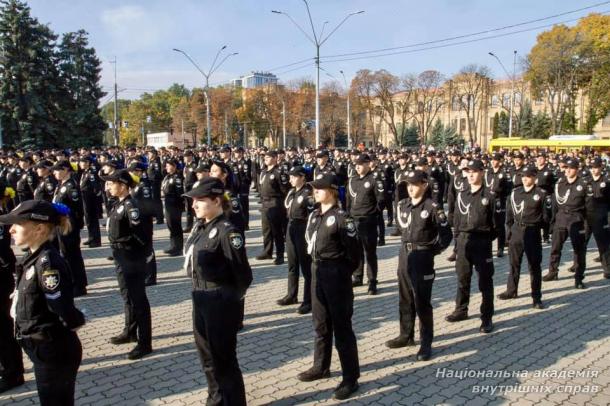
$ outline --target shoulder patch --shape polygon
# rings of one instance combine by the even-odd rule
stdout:
[[[42,272],[42,281],[43,287],[47,290],[52,291],[56,290],[59,286],[60,282],[60,275],[59,270],[49,269]]]
[[[240,233],[236,232],[233,232],[229,234],[229,241],[232,247],[236,249],[239,249],[243,247],[243,238]]]

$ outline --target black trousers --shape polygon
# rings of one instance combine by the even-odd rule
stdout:
[[[359,265],[354,273],[354,279],[361,281],[363,280],[364,268],[365,260],[367,267],[367,276],[369,284],[376,284],[377,282],[378,266],[377,251],[377,237],[378,239],[377,229],[379,216],[378,214],[366,217],[360,217],[355,219],[357,232],[363,246],[363,255],[360,259]]]
[[[594,209],[593,215],[587,217],[587,225],[585,237],[585,247],[587,247],[592,234],[595,240],[600,257],[604,275],[610,275],[610,227],[608,223],[608,212],[606,207],[599,209]]]
[[[494,221],[496,225],[497,241],[497,249],[502,251],[505,247],[506,243],[506,229],[505,225],[506,221],[506,209],[496,208],[493,215],[494,217]]]
[[[182,200],[165,200],[165,209],[164,213],[170,234],[170,243],[169,250],[182,252],[183,248],[183,230],[181,221],[182,209]]]
[[[558,267],[560,262],[562,249],[564,244],[569,236],[574,254],[574,261],[576,265],[575,277],[575,281],[579,282],[583,280],[586,266],[586,257],[585,226],[583,221],[577,221],[564,225],[554,224],[552,235],[552,243],[549,264],[549,272],[554,273],[558,273]]]
[[[194,210],[192,207],[192,199],[188,197],[184,197],[184,201],[186,216],[186,229],[189,230],[193,227],[194,217],[195,215]]]
[[[355,335],[352,328],[353,300],[353,294],[350,271],[344,261],[314,261],[312,265],[313,282],[312,299],[312,313],[315,336],[314,347],[314,369],[321,371],[329,370],[331,362],[333,338],[334,334],[336,348],[340,359],[343,380],[349,382],[355,382],[360,376],[357,344]]]
[[[206,291],[192,291],[193,305],[193,322],[195,343],[203,370],[206,376],[208,384],[208,396],[207,405],[246,405],[245,389],[242,373],[239,366],[236,353],[238,328],[241,323],[241,307],[239,295],[233,288],[223,287]]]
[[[285,228],[286,210],[279,202],[277,206],[271,207],[263,207],[261,211],[261,221],[263,237],[263,255],[267,255],[271,256],[273,253],[273,246],[275,243],[277,257],[282,257],[285,251]]]
[[[97,196],[93,195],[83,199],[83,206],[85,219],[85,223],[88,231],[88,242],[101,243],[101,235],[100,231],[98,205],[99,207]]]
[[[420,345],[426,348],[430,348],[433,340],[433,309],[431,303],[432,288],[435,276],[434,263],[434,255],[431,250],[413,251],[407,251],[403,243],[399,251],[398,268],[399,310],[400,336],[413,339],[416,314],[419,319]]]
[[[60,250],[67,263],[68,263],[71,271],[74,291],[75,295],[81,295],[86,290],[86,286],[88,285],[84,262],[82,255],[80,244],[81,245],[80,230],[76,225],[76,221],[71,219],[73,229],[66,235],[59,235],[59,244]]]
[[[249,193],[248,191],[244,191],[239,193],[239,199],[244,219],[245,228],[248,229],[249,227],[249,222],[250,218],[249,211]],[[249,186],[248,189],[249,191]]]
[[[286,244],[288,265],[288,291],[287,296],[293,299],[298,299],[299,275],[299,269],[303,276],[304,280],[304,284],[303,305],[311,305],[311,258],[307,253],[307,246],[305,238],[306,221],[292,220],[288,223]]]
[[[8,278],[13,278],[12,274],[0,275],[0,303],[0,358],[1,374],[2,378],[7,381],[15,380],[22,377],[24,373],[22,355],[22,351],[15,338],[14,331],[14,321],[10,314],[11,303],[10,294],[13,292],[4,291],[4,286],[9,286],[7,282],[1,279]]]
[[[542,246],[539,226],[529,226],[525,227],[514,224],[511,228],[511,238],[509,242],[509,254],[510,268],[507,283],[507,292],[510,294],[517,294],[521,267],[524,252],[527,259],[531,285],[531,295],[534,302],[539,302],[541,299],[541,276]]]
[[[163,204],[161,198],[161,181],[157,182],[152,182],[152,189],[154,217],[156,218],[157,223],[162,223],[164,220],[164,213]]]
[[[41,406],[69,406],[74,405],[74,395],[77,372],[82,359],[82,346],[76,333],[67,330],[51,339],[41,342],[33,342],[29,340],[22,340],[21,345],[32,361],[39,399]]]
[[[145,258],[140,255],[136,256],[123,250],[113,249],[113,256],[115,260],[117,278],[121,295],[124,303],[125,321],[125,326],[122,334],[137,338],[139,345],[150,349],[152,340],[151,325],[151,316],[150,305],[146,295],[145,284],[146,273],[145,268]]]
[[[381,210],[377,212],[376,218],[377,222],[378,234],[379,241],[384,242],[385,242],[385,224],[383,216],[383,211]]]
[[[153,233],[154,229],[152,217],[148,216],[142,219],[145,224],[147,240],[146,241],[146,245],[144,249],[146,253],[146,272],[145,283],[156,283],[157,277],[157,265],[153,242]]]
[[[455,311],[459,313],[468,313],[472,273],[474,268],[478,275],[478,283],[479,289],[482,295],[482,302],[480,307],[481,317],[482,321],[487,321],[491,320],[494,313],[493,277],[494,269],[492,254],[492,241],[489,235],[481,235],[460,233],[457,238],[456,252],[457,256],[456,261],[457,285],[456,306]]]
[[[392,223],[394,219],[393,192],[390,192],[385,194],[385,198],[384,202],[381,207],[382,221],[383,219],[383,211],[387,209],[387,219],[388,223]]]

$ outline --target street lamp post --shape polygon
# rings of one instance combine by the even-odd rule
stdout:
[[[513,121],[514,99],[515,74],[516,68],[516,60],[517,52],[518,51],[514,50],[513,73],[514,74],[510,75],[502,62],[497,55],[496,56],[493,52],[489,52],[489,55],[493,57],[498,61],[505,73],[511,80],[511,92],[510,98],[509,121],[509,132],[508,137],[511,138],[512,136]]]
[[[348,144],[348,148],[352,148],[351,127],[351,120],[350,99],[350,90],[347,83],[345,75],[342,69],[340,72],[343,77],[347,93],[347,130]]]
[[[306,8],[313,36],[313,38],[288,14],[282,11],[272,10],[272,13],[284,15],[295,25],[316,48],[316,55],[315,59],[316,71],[316,80],[315,93],[316,97],[315,102],[315,124],[315,139],[316,147],[318,147],[320,143],[320,127],[319,123],[320,113],[319,88],[320,83],[320,47],[337,31],[340,26],[344,24],[347,19],[354,15],[364,13],[363,10],[356,12],[349,13],[339,24],[324,37],[322,36],[325,23],[322,28],[319,36],[316,32],[307,0],[303,0]]]
[[[204,77],[205,81],[204,96],[206,104],[206,114],[207,136],[207,143],[209,147],[211,144],[211,129],[210,108],[209,85],[209,79],[214,72],[230,57],[238,54],[237,52],[226,55],[216,66],[216,63],[220,54],[223,50],[227,48],[227,45],[223,45],[218,51],[207,74],[199,66],[185,51],[175,48],[173,50],[182,54],[189,60]]]

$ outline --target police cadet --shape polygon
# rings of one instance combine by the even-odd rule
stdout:
[[[490,166],[485,172],[484,178],[485,184],[488,189],[494,196],[495,203],[494,216],[494,221],[496,225],[497,241],[497,258],[504,257],[504,252],[506,237],[505,222],[506,224],[506,203],[510,190],[510,185],[508,177],[502,166],[502,154],[495,152],[491,158]]]
[[[546,192],[547,196],[551,196],[553,193],[554,186],[556,182],[556,177],[553,169],[549,165],[546,160],[546,154],[543,152],[538,152],[536,159],[536,164],[537,172],[536,185]],[[549,243],[550,226],[550,222],[545,222],[542,227],[543,243]],[[546,211],[545,216],[550,219],[552,212],[552,199],[547,198],[545,202],[546,203],[544,210]]]
[[[276,302],[282,306],[298,303],[299,269],[304,279],[304,286],[303,301],[297,311],[300,315],[311,312],[311,258],[307,253],[307,246],[305,238],[305,232],[307,219],[314,206],[313,192],[311,186],[305,183],[305,173],[302,166],[296,166],[289,171],[290,182],[293,187],[288,193],[284,201],[287,212],[288,220],[286,243],[288,266],[288,290],[286,295]]]
[[[356,161],[356,174],[348,181],[347,211],[355,220],[357,232],[363,248],[362,254],[359,265],[353,276],[353,286],[363,286],[364,263],[366,259],[368,284],[368,293],[372,295],[377,294],[377,285],[378,263],[376,250],[378,235],[378,222],[379,208],[382,204],[385,196],[384,185],[382,179],[375,179],[370,169],[371,158],[366,154],[361,154]]]
[[[252,182],[252,168],[251,170],[252,163],[250,159],[244,157],[244,147],[238,147],[234,152],[234,157],[236,170],[235,173],[239,180],[239,188],[238,193],[241,207],[243,212],[245,225],[245,230],[249,230],[249,195]]]
[[[118,199],[110,214],[108,236],[116,267],[117,278],[121,295],[124,303],[125,319],[125,325],[123,331],[118,335],[111,338],[110,343],[116,345],[137,342],[136,346],[128,354],[128,359],[133,360],[141,358],[152,352],[151,319],[150,307],[145,288],[146,268],[146,248],[148,236],[136,202],[130,195],[129,188],[135,186],[135,181],[126,169],[116,170],[112,175],[103,178],[109,185],[110,194]]]
[[[81,170],[80,187],[82,198],[82,203],[84,211],[84,216],[88,232],[88,239],[82,244],[87,245],[91,248],[101,247],[101,238],[99,220],[101,213],[98,212],[99,206],[99,202],[102,192],[102,188],[101,181],[96,172],[91,166],[93,159],[89,156],[82,156],[79,161],[79,165]]]
[[[214,160],[210,169],[210,176],[221,180],[224,186],[226,195],[229,201],[231,208],[230,212],[228,214],[230,222],[241,232],[245,239],[245,222],[243,212],[238,195],[234,192],[235,188],[231,184],[232,177],[231,176],[231,170],[229,166],[226,162],[219,160]]]
[[[579,163],[576,158],[566,158],[564,162],[566,167],[565,176],[559,179],[555,186],[553,203],[552,232],[552,242],[548,273],[543,277],[543,281],[558,280],[559,264],[563,245],[569,236],[574,254],[574,260],[577,266],[575,270],[575,287],[580,290],[585,288],[583,282],[586,265],[585,220],[587,216],[587,209],[590,205],[589,201],[593,195],[593,190],[590,184],[578,175]]]
[[[29,155],[25,155],[19,159],[19,166],[22,171],[20,176],[16,184],[16,191],[20,202],[33,199],[35,190],[38,184],[38,177],[33,167],[33,158]]]
[[[35,165],[36,172],[38,176],[39,182],[34,191],[34,199],[39,200],[45,200],[51,202],[53,198],[57,184],[57,181],[50,170],[53,164],[50,160],[43,159],[38,162]]]
[[[380,207],[382,220],[383,222],[383,213],[384,209],[387,209],[387,214],[388,220],[386,226],[391,228],[393,225],[394,214],[393,209],[393,197],[395,189],[394,174],[394,169],[393,164],[390,159],[387,159],[388,155],[388,151],[384,148],[379,155],[379,166],[378,164],[379,171],[383,173],[384,187],[385,196],[383,206]]]
[[[480,309],[482,323],[479,330],[484,333],[490,333],[493,329],[492,317],[494,312],[493,280],[494,268],[492,250],[492,242],[495,237],[494,210],[495,204],[493,195],[484,184],[484,166],[482,160],[470,160],[467,165],[467,175],[468,185],[464,191],[458,192],[456,200],[456,209],[454,213],[454,225],[457,235],[456,256],[457,290],[455,311],[445,318],[448,322],[458,322],[468,318],[468,308],[473,267],[478,272],[479,290],[482,296],[482,301]]]
[[[82,357],[82,347],[76,332],[85,322],[84,315],[74,306],[72,279],[68,264],[50,240],[58,234],[68,233],[72,223],[67,214],[69,210],[66,206],[38,200],[30,200],[22,203],[9,214],[0,216],[0,224],[13,224],[10,231],[17,246],[27,246],[28,250],[17,266],[17,288],[13,299],[12,314],[15,319],[16,338],[32,362],[41,406],[53,405],[62,406],[74,404],[74,395],[76,376]]]
[[[242,232],[231,223],[225,213],[231,210],[230,202],[224,195],[225,189],[221,180],[209,176],[197,183],[187,195],[193,199],[193,206],[197,220],[187,242],[186,266],[192,275],[193,324],[196,346],[201,364],[208,383],[208,405],[246,405],[246,399],[243,378],[236,355],[237,335],[242,316],[241,303],[252,280],[252,272],[247,258]]]
[[[194,158],[193,151],[188,150],[183,153],[184,159],[184,166],[183,170],[184,182],[184,191],[189,192],[196,180],[196,173],[195,171],[198,165]],[[191,230],[193,225],[194,213],[192,207],[192,203],[189,198],[185,197],[184,200],[185,204],[186,218],[186,227],[183,231],[188,234]]]
[[[154,201],[156,224],[164,224],[164,212],[161,197],[161,187],[164,176],[163,175],[163,168],[157,151],[154,148],[148,151],[148,159],[147,176],[151,183],[153,190],[153,201]]]
[[[511,187],[517,187],[522,185],[521,177],[522,173],[522,169],[524,165],[524,158],[525,160],[524,154],[520,151],[516,151],[513,155],[513,162],[514,166],[511,168],[510,175]]]
[[[313,366],[308,370],[299,374],[297,379],[307,382],[330,377],[330,368],[332,351],[333,333],[342,371],[342,382],[334,389],[334,399],[345,400],[358,389],[358,380],[360,373],[356,337],[352,328],[353,300],[353,289],[351,285],[351,274],[358,265],[362,250],[354,220],[338,207],[338,180],[334,174],[328,173],[311,182],[315,199],[321,206],[310,214],[306,228],[306,238],[309,253],[312,259],[312,311],[315,336]]]
[[[509,229],[508,234],[510,266],[506,291],[497,296],[500,300],[517,298],[520,270],[524,252],[527,258],[530,277],[532,302],[535,309],[544,309],[541,299],[541,272],[542,250],[540,229],[549,219],[545,209],[546,203],[551,197],[540,187],[535,184],[537,177],[537,169],[532,166],[522,167],[521,179],[523,185],[512,189],[507,208],[507,217],[506,224]]]
[[[397,222],[402,234],[398,270],[400,327],[400,335],[385,344],[390,348],[399,348],[414,344],[415,315],[419,317],[420,325],[420,348],[417,354],[417,360],[424,361],[431,357],[431,346],[433,338],[433,311],[431,303],[432,286],[435,277],[434,262],[434,256],[438,254],[450,244],[452,235],[446,216],[442,208],[426,196],[428,185],[428,174],[417,169],[408,173],[406,179],[409,197],[401,200],[397,207]]]
[[[11,298],[15,285],[15,267],[16,259],[11,247],[10,225],[4,225],[0,224],[0,378],[0,394],[23,384],[24,380],[23,376],[24,372],[22,357],[22,352],[15,338],[14,331],[14,320],[10,313],[11,305],[12,301]],[[6,183],[0,179],[0,215],[8,214],[9,210],[7,206],[9,199],[5,197]]]
[[[587,230],[585,240],[585,246],[587,246],[592,233],[593,234],[600,257],[605,279],[610,279],[610,232],[608,224],[608,213],[610,205],[610,181],[602,172],[604,164],[601,158],[597,157],[591,162],[590,177],[590,183],[593,191],[593,195],[589,201],[589,207],[587,207]]]
[[[71,163],[66,160],[63,160],[58,162],[51,168],[55,177],[58,182],[53,199],[53,203],[60,203],[66,206],[71,210],[69,216],[71,223],[71,228],[69,232],[59,236],[59,246],[62,254],[68,263],[72,274],[74,291],[74,296],[79,297],[87,294],[87,278],[83,259],[80,246],[81,241],[80,232],[84,225],[82,199],[80,191],[77,182],[72,175],[72,168]]]
[[[153,189],[152,184],[147,176],[146,167],[145,163],[134,161],[127,167],[132,177],[136,176],[139,181],[131,190],[130,194],[136,202],[140,212],[140,216],[146,236],[146,272],[145,285],[148,286],[156,285],[157,281],[157,265],[153,242],[153,232],[154,230],[153,219],[155,212],[155,202],[153,196]]]
[[[177,171],[178,160],[169,157],[166,161],[165,166],[167,173],[162,182],[161,189],[164,199],[164,214],[170,234],[170,247],[163,252],[170,256],[177,256],[181,255],[183,248],[183,231],[181,219],[182,212],[184,208],[184,199],[182,196],[184,192],[183,179]]]
[[[277,165],[277,153],[274,151],[267,151],[264,157],[264,167],[261,168],[259,179],[259,189],[261,201],[261,221],[263,237],[263,252],[255,259],[259,260],[272,259],[273,249],[274,243],[276,248],[276,257],[274,261],[274,265],[279,265],[284,263],[284,256],[285,246],[283,225],[286,218],[286,214],[284,204],[284,198],[289,186],[289,179],[288,174],[281,172]]]

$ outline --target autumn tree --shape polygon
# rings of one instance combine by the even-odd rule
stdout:
[[[459,106],[466,114],[468,124],[467,126],[469,141],[470,145],[474,145],[478,135],[478,130],[479,124],[487,105],[490,83],[490,72],[489,67],[472,64],[462,68],[452,79],[457,93]]]
[[[445,80],[444,76],[440,72],[433,70],[427,70],[414,77],[409,78],[415,83],[412,85],[413,91],[413,97],[416,103],[413,113],[413,119],[417,122],[423,143],[427,142],[430,130],[437,119],[439,114],[445,103],[444,96],[444,91],[442,86]]]

